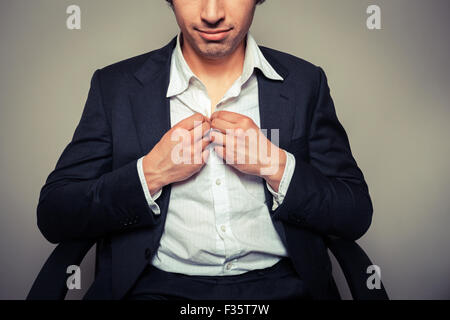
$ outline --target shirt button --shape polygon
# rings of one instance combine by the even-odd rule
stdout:
[[[229,270],[231,269],[233,265],[231,264],[233,263],[227,263],[226,265],[226,269]]]
[[[221,185],[221,180],[219,179],[216,180],[216,185],[219,186]]]
[[[222,225],[221,227],[221,231],[225,233],[226,232],[226,228],[225,225]]]

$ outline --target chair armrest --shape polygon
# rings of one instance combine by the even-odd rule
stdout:
[[[60,243],[53,251],[40,271],[27,297],[27,300],[64,300],[68,290],[66,282],[68,277],[67,271],[67,267],[71,265],[77,265],[79,266],[86,254],[95,243],[95,240],[85,240],[83,241],[75,241]]]
[[[356,242],[342,239],[327,238],[326,242],[328,247],[335,257],[343,272],[354,300],[390,300],[381,281],[381,289],[369,289],[367,286],[367,280],[370,275],[367,272],[367,268],[373,264],[364,251]]]

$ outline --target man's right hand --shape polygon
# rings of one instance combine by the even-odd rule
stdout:
[[[183,181],[200,171],[205,164],[209,156],[209,149],[206,149],[211,142],[208,135],[210,128],[210,120],[198,112],[192,116],[181,121],[171,128],[154,147],[143,159],[143,168],[146,180],[150,193],[152,196],[160,190],[164,186],[174,182]],[[180,159],[184,160],[180,164]]]

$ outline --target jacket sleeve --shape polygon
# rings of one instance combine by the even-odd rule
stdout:
[[[37,220],[39,228],[46,239],[53,243],[57,243],[69,240],[97,238],[113,233],[123,232],[135,228],[155,224],[157,218],[151,212],[147,204],[137,171],[137,159],[117,169],[112,170],[113,149],[111,127],[103,104],[101,90],[100,72],[98,69],[93,75],[87,100],[79,123],[71,141],[63,152],[54,170],[48,177],[45,184],[41,189],[37,211]]]
[[[318,66],[319,84],[313,110],[311,114],[307,139],[308,160],[294,153],[296,160],[295,169],[284,202],[273,212],[274,218],[306,228],[322,234],[353,240],[360,238],[368,229],[371,223],[373,208],[367,185],[362,172],[358,167],[352,155],[347,135],[337,116],[324,71]]]

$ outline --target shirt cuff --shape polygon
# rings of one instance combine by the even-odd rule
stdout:
[[[143,159],[143,157],[137,160],[137,169],[140,180],[148,205],[154,214],[159,215],[160,213],[160,209],[158,205],[155,201],[159,198],[162,192],[162,188],[156,193],[152,197],[148,188],[147,182],[146,181],[142,163]]]
[[[281,205],[284,200],[286,194],[294,172],[295,168],[295,157],[290,153],[284,150],[283,150],[286,154],[286,159],[287,157],[285,168],[278,190],[278,192],[274,191],[272,187],[266,182],[268,189],[273,197],[273,203],[272,210],[274,211]]]

